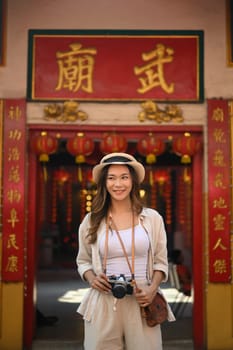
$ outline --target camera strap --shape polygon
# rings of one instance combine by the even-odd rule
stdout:
[[[123,242],[115,223],[114,223],[113,219],[111,215],[108,216],[106,224],[106,228],[105,247],[103,265],[104,273],[106,274],[107,257],[108,251],[108,245],[109,229],[112,228],[115,230],[120,243],[127,262],[129,269],[131,273],[132,283],[136,286],[134,269],[135,253],[135,234],[134,230],[135,228],[134,215],[132,212],[132,243],[131,247],[132,253],[132,265],[131,265]]]

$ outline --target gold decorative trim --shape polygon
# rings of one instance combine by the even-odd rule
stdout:
[[[181,123],[184,121],[183,114],[182,110],[176,105],[172,104],[167,105],[164,109],[159,108],[159,106],[154,102],[150,100],[149,100],[142,103],[141,104],[143,111],[139,112],[138,117],[139,121],[143,123],[146,119],[151,120],[152,120],[158,123],[161,123],[166,122],[164,123],[173,122]]]
[[[76,121],[79,119],[82,121],[88,119],[88,115],[85,111],[79,110],[79,103],[75,101],[69,100],[71,101],[66,101],[62,104],[55,104],[57,103],[48,104],[44,109],[44,115],[43,119],[51,121],[64,122],[69,122],[71,123]]]

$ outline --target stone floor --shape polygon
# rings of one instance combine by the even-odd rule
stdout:
[[[83,322],[80,315],[76,311],[77,308],[86,290],[87,286],[78,276],[77,272],[73,269],[49,269],[39,270],[37,278],[37,306],[44,315],[57,315],[58,321],[55,325],[39,327],[36,330],[35,338],[33,342],[32,350],[49,349],[54,350],[65,349],[70,350],[74,349],[79,350],[83,349],[82,345],[83,333]],[[178,315],[176,322],[165,322],[162,326],[162,331],[164,342],[164,350],[183,350],[181,349],[193,350],[192,333],[192,303],[188,303],[182,314]],[[168,301],[172,304],[177,296],[177,291],[166,284],[163,289]]]

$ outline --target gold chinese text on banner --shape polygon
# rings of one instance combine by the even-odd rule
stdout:
[[[230,241],[230,206],[231,202],[230,183],[230,120],[228,110],[228,101],[224,100],[213,99],[208,101],[208,201],[209,213],[208,217],[209,223],[209,281],[214,282],[225,283],[230,282],[231,278]]]
[[[4,135],[3,140],[4,153],[3,158],[4,165],[3,174],[3,204],[2,221],[3,225],[2,244],[3,251],[2,260],[2,281],[23,281],[24,277],[24,243],[25,221],[25,196],[24,192],[25,182],[25,131],[26,109],[25,100],[21,99],[12,100],[11,98],[4,101],[4,120],[3,131]]]

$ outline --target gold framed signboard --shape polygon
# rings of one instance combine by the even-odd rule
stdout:
[[[40,101],[65,100],[72,99],[86,101],[142,101],[147,99],[170,102],[195,102],[202,103],[204,98],[203,65],[203,46],[204,35],[203,31],[183,31],[97,30],[29,30],[27,99]]]

